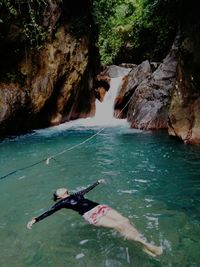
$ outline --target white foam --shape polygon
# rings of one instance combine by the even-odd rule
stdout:
[[[24,175],[20,177],[19,176],[18,180],[21,180],[27,177]]]
[[[118,119],[114,117],[114,105],[115,99],[118,93],[122,79],[123,76],[115,78],[113,78],[112,77],[109,91],[105,94],[104,100],[102,103],[98,100],[97,99],[95,103],[96,105],[96,112],[94,117],[87,118],[83,119],[79,119],[71,121],[55,126],[44,129],[36,130],[36,134],[37,133],[41,135],[49,136],[52,134],[64,131],[70,129],[75,129],[77,130],[101,128],[110,127],[118,127],[129,128],[129,124],[126,119]]]
[[[80,243],[80,245],[83,245],[89,241],[88,239],[84,239],[86,240],[81,240]]]
[[[114,103],[117,96],[122,79],[122,77],[116,77],[118,78],[113,78],[111,79],[110,88],[108,92],[106,92],[104,99],[102,103],[98,100],[96,100],[96,113],[94,119],[96,121],[101,125],[103,123],[111,123],[117,119],[113,117],[114,107]]]
[[[143,183],[148,183],[148,181],[143,179],[135,179],[136,182]]]
[[[81,254],[77,254],[75,258],[78,259],[80,259],[84,257],[86,255],[83,253],[79,253]]]
[[[118,192],[122,193],[131,194],[135,193],[139,190],[134,190],[136,189],[132,190],[118,190]]]

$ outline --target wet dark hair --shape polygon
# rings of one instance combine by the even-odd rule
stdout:
[[[53,200],[56,201],[60,198],[59,197],[56,192],[58,191],[55,191],[53,195]],[[69,194],[68,190],[66,188],[66,193]]]

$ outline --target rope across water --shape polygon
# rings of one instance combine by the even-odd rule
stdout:
[[[49,165],[51,159],[55,159],[56,157],[61,155],[80,146],[88,142],[94,138],[102,132],[106,127],[104,127],[99,130],[99,131],[83,141],[77,144],[63,150],[57,153],[52,155],[47,158],[42,159],[36,162],[25,166],[21,168],[16,169],[0,177],[0,180],[7,178],[7,177],[17,173],[17,172],[22,171],[26,169],[28,169],[37,165],[43,162],[46,162],[47,165]],[[132,98],[133,97],[131,97],[120,112],[118,114],[116,118],[119,118],[120,115],[129,104]]]

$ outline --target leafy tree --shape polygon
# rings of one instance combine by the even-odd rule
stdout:
[[[98,45],[100,49],[101,61],[106,64],[113,63],[119,63],[123,59],[131,62],[136,61],[140,61],[145,58],[149,58],[151,60],[159,60],[170,46],[175,34],[177,26],[177,0],[99,0],[94,0],[94,6],[93,11],[95,20],[99,27],[99,38]]]

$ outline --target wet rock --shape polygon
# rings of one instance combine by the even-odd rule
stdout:
[[[111,66],[107,66],[105,70],[102,72],[102,76],[103,75],[107,76],[111,78],[115,78],[123,76],[127,74],[127,71],[128,73],[131,69],[129,65],[128,64],[128,68],[126,67],[122,67],[115,65],[109,65]]]
[[[139,66],[135,65],[133,67],[128,74],[123,77],[121,87],[119,91],[118,95],[115,101],[115,116],[119,116],[119,112],[120,114],[120,118],[123,118],[127,116],[128,107],[124,108],[130,100],[135,90],[140,83],[152,74],[150,64],[148,60],[147,60],[138,65]]]
[[[177,64],[177,60],[176,56],[177,46],[173,45],[172,49],[168,55],[153,73],[151,66],[149,62],[143,62],[143,66],[141,65],[134,70],[134,75],[129,80],[125,86],[124,90],[124,96],[128,95],[129,91],[129,104],[127,112],[127,116],[128,120],[133,128],[146,129],[146,130],[153,129],[167,128],[168,116],[168,111],[172,93],[174,89],[175,83],[176,72]]]
[[[105,73],[101,73],[97,75],[94,83],[95,97],[101,102],[103,102],[104,98],[104,97],[106,93],[109,89],[110,88],[110,84],[111,78],[107,75],[103,74]]]

